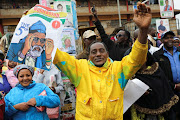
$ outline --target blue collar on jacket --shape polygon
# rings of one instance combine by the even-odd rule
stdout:
[[[18,88],[23,90],[24,89],[29,89],[35,86],[36,84],[35,80],[34,82],[33,80],[31,84],[28,85],[30,86],[25,87],[20,84],[20,83],[15,86],[18,87]]]
[[[102,67],[106,69],[108,69],[108,67],[109,67],[112,62],[113,64],[113,60],[111,58],[107,58],[107,60]],[[88,60],[88,64],[91,66],[95,66],[96,67],[92,61]]]

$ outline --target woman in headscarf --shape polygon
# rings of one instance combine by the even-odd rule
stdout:
[[[41,109],[43,111],[38,111],[40,108],[37,109],[37,107],[44,106],[50,108],[58,107],[60,103],[60,99],[59,99],[58,95],[54,94],[54,93],[50,88],[45,85],[41,83],[34,83],[36,82],[32,80],[32,77],[34,73],[34,69],[33,68],[23,64],[15,67],[13,72],[16,77],[18,78],[19,82],[5,97],[5,104],[6,102],[5,112],[8,117],[10,117],[14,120],[49,120],[46,110]],[[45,92],[46,93],[45,96],[39,95],[43,93],[41,92]]]
[[[153,56],[148,52],[147,56],[147,60],[146,62],[135,75],[134,78],[137,78],[146,84],[150,87],[148,91],[136,101],[134,105],[131,107],[131,111],[132,119],[135,120],[172,120],[176,119],[175,116],[175,112],[174,112],[172,107],[177,103],[179,99],[177,95],[174,94],[168,82],[168,80],[167,78],[159,66],[159,64],[158,63],[154,61]]]

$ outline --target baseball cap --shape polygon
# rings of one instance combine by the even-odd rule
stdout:
[[[180,40],[178,37],[174,37],[174,40]]]
[[[165,32],[161,35],[161,39],[165,38],[165,36],[169,34],[175,36],[174,32],[172,31],[167,31]]]
[[[95,32],[91,30],[88,30],[84,32],[83,35],[83,39],[84,39],[88,38],[92,36],[96,36]]]

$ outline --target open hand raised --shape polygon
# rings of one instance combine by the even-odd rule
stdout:
[[[144,3],[138,2],[137,5],[137,10],[134,11],[134,18],[133,19],[136,24],[137,25],[139,29],[148,29],[150,24],[151,24],[151,20],[152,16],[150,7],[147,7]]]

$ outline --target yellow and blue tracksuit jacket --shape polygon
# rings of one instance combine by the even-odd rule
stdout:
[[[101,67],[97,67],[90,61],[84,59],[78,60],[68,54],[57,49],[53,63],[62,71],[68,76],[70,80],[75,86],[77,90],[76,111],[76,120],[112,120],[110,119],[123,120],[123,100],[124,88],[127,83],[128,79],[132,77],[146,61],[147,52],[148,48],[147,44],[141,44],[137,39],[134,45],[133,44],[132,52],[128,55],[121,60],[123,61],[112,61],[108,58],[105,64]]]

